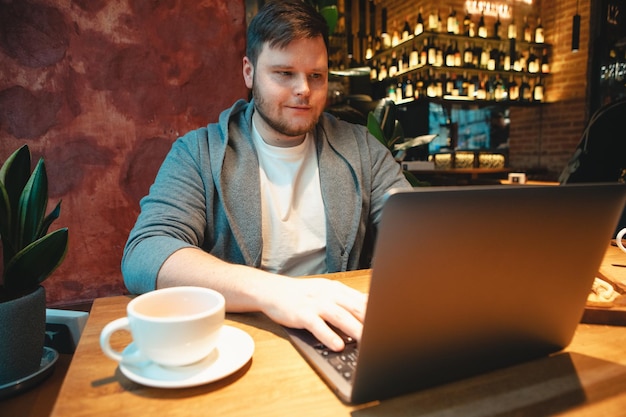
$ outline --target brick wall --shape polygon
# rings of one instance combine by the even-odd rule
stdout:
[[[587,109],[587,68],[589,37],[590,3],[575,0],[534,0],[534,5],[515,5],[513,10],[518,27],[523,20],[521,16],[527,15],[532,27],[535,23],[535,17],[540,15],[545,32],[546,43],[552,44],[551,65],[552,75],[545,80],[546,92],[546,104],[538,107],[511,107],[510,165],[514,170],[528,171],[532,178],[555,180],[573,152],[579,140],[588,118]],[[438,8],[444,20],[452,6],[459,14],[464,15],[464,0],[430,1],[380,0],[376,2],[378,14],[384,6],[388,11],[389,26],[395,21],[400,26],[408,16],[410,24],[414,22],[420,6],[425,19],[433,9]],[[577,2],[581,19],[580,51],[575,54],[571,50],[572,18],[576,12]],[[488,28],[492,23],[487,16],[486,21]]]

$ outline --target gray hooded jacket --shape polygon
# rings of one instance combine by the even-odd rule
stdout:
[[[125,284],[131,293],[142,293],[155,289],[158,271],[168,257],[183,247],[199,247],[224,261],[256,267],[260,267],[262,250],[261,217],[261,203],[258,158],[251,138],[253,103],[240,100],[220,115],[219,122],[188,133],[175,142],[162,165],[148,195],[141,202],[141,212],[125,246],[122,267]],[[320,183],[327,221],[327,244],[326,253],[328,273],[369,267],[375,229],[388,189],[410,187],[389,151],[367,132],[365,127],[340,121],[328,114],[323,114],[314,130],[320,175]]]

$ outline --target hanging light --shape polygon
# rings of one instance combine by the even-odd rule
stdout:
[[[580,38],[580,29],[581,17],[578,12],[578,0],[577,0],[577,4],[576,13],[573,17],[572,32],[572,41],[571,48],[572,52],[578,52],[579,48]]]

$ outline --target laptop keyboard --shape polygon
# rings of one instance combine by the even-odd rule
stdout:
[[[344,350],[337,352],[330,349],[321,343],[317,343],[314,347],[317,352],[340,374],[347,380],[351,379],[356,367],[356,362],[358,354],[358,349],[356,340],[337,329],[333,328],[342,338],[345,344]]]

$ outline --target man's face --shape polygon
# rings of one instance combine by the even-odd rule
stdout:
[[[317,38],[296,40],[283,49],[271,48],[265,43],[254,67],[246,56],[243,61],[243,72],[247,87],[252,89],[255,105],[254,122],[264,140],[271,145],[284,147],[295,146],[303,142],[306,133],[312,129],[317,122],[326,104],[328,81],[328,60],[326,48],[322,36]]]

